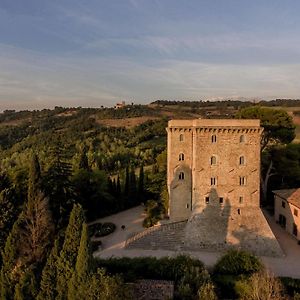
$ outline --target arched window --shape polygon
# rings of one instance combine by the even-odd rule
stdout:
[[[211,159],[211,165],[215,165],[217,161],[217,160],[216,156],[212,156]]]
[[[240,143],[244,143],[245,141],[245,137],[246,136],[242,135],[240,137]]]
[[[179,174],[179,180],[184,180],[184,174],[185,173],[181,172]]]
[[[239,160],[239,164],[242,165],[246,164],[245,163],[245,159],[244,156],[240,156]]]
[[[212,135],[211,139],[212,143],[216,143],[217,139],[216,135]]]
[[[183,142],[182,141],[184,140],[184,138],[183,134],[180,134],[179,137],[179,141]]]
[[[185,154],[181,153],[179,155],[179,161],[184,161],[184,155]]]

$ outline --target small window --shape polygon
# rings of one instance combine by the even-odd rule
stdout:
[[[184,155],[185,154],[181,153],[179,155],[179,161],[184,161]]]
[[[211,165],[216,165],[216,160],[217,162],[216,156],[212,156],[211,159]]]
[[[184,174],[185,173],[181,172],[179,174],[179,180],[184,180]]]
[[[211,179],[211,186],[215,186],[216,184],[216,179],[217,178],[213,177]]]
[[[208,204],[209,202],[209,197],[205,197],[205,203]]]
[[[182,141],[180,142],[184,141],[184,137],[183,134],[180,134],[179,137],[179,141]]]
[[[220,197],[219,199],[219,203],[222,204],[223,204],[223,197]]]
[[[239,215],[241,214],[241,210],[239,208],[237,211]]]
[[[188,209],[189,208],[189,204],[186,204],[186,208]]]
[[[217,139],[216,135],[212,135],[211,139],[212,143],[216,143]]]
[[[298,210],[296,209],[294,209],[294,214],[297,218],[298,214]]]
[[[286,202],[282,201],[282,207],[285,208],[285,203]]]
[[[246,136],[242,135],[240,137],[240,143],[244,143],[245,141],[245,137]]]
[[[245,163],[245,159],[244,156],[240,156],[239,160],[239,164],[242,165],[246,164]]]
[[[239,177],[239,182],[240,186],[242,186],[246,185],[246,178],[244,176],[240,176],[242,177]]]
[[[239,198],[239,203],[242,204],[243,202],[243,197],[241,195]]]

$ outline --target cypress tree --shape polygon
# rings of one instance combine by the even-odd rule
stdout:
[[[86,294],[88,287],[89,277],[91,265],[91,254],[90,250],[89,243],[88,229],[86,224],[84,222],[82,229],[80,244],[75,267],[75,271],[73,273],[72,278],[69,284],[68,295],[68,300],[73,300],[77,299],[80,300],[86,298]]]
[[[117,178],[116,189],[116,196],[119,197],[121,196],[121,187],[120,178],[118,174]]]
[[[136,204],[137,200],[137,192],[136,177],[134,168],[132,166],[130,174],[129,189],[129,201],[132,206]]]
[[[67,162],[66,150],[61,146],[61,143],[58,143],[56,147],[52,150],[51,155],[53,159],[45,177],[45,192],[47,197],[49,198],[49,202],[53,217],[57,224],[59,229],[64,228],[67,224],[68,216],[73,206],[75,197],[74,188],[71,182],[70,178],[72,174],[72,168],[71,164]]]
[[[33,154],[32,156],[30,168],[29,172],[28,189],[28,203],[30,204],[35,201],[34,200],[38,193],[41,189],[41,173],[40,166],[38,158],[36,154]]]
[[[86,147],[83,147],[80,153],[79,164],[79,169],[84,169],[82,170],[90,171],[90,169],[87,155],[86,154]]]
[[[129,169],[130,168],[126,167],[125,176],[125,181],[124,190],[124,194],[125,198],[128,197],[129,191],[129,180],[130,182],[129,176],[130,178],[129,173]]]
[[[39,293],[37,297],[37,300],[54,300],[56,297],[56,286],[55,284],[57,280],[57,264],[59,253],[59,241],[55,239],[54,245],[47,260],[45,267],[43,268],[41,281],[40,285],[40,289]]]
[[[82,208],[79,204],[74,204],[69,220],[69,223],[66,230],[64,243],[58,259],[57,266],[57,272],[58,270],[57,279],[57,292],[58,294],[56,299],[67,299],[67,287],[68,283],[72,276],[75,266],[79,247],[81,238],[82,225],[84,221],[84,214]]]
[[[20,215],[14,224],[12,229],[8,236],[4,249],[2,257],[3,259],[3,265],[1,269],[0,280],[0,291],[1,299],[12,299],[14,294],[14,287],[18,280],[18,275],[20,272],[20,264],[16,264],[19,257],[18,248],[20,241],[20,227],[21,223],[22,215]],[[14,270],[14,272],[11,271]]]
[[[1,254],[6,242],[8,235],[14,223],[16,218],[19,211],[17,197],[15,191],[12,187],[11,187],[3,189],[0,193],[0,267],[1,269],[2,262],[2,258]]]
[[[142,203],[144,200],[144,169],[143,165],[141,165],[139,173],[138,186],[138,195]]]

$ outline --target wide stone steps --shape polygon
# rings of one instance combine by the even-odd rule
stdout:
[[[161,249],[168,250],[180,250],[183,245],[184,232],[185,226],[187,221],[182,221],[180,222],[172,223],[154,226],[149,228],[142,232],[134,235],[130,237],[126,240],[125,248],[129,249],[134,248],[153,250]]]

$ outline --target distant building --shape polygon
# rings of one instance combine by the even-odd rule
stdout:
[[[125,105],[125,101],[121,101],[123,102],[117,103],[116,104],[114,107],[115,109],[119,109],[124,108],[126,104]]]
[[[275,198],[275,218],[278,223],[291,234],[300,242],[300,188],[296,189],[287,189],[277,190],[273,191]]]

